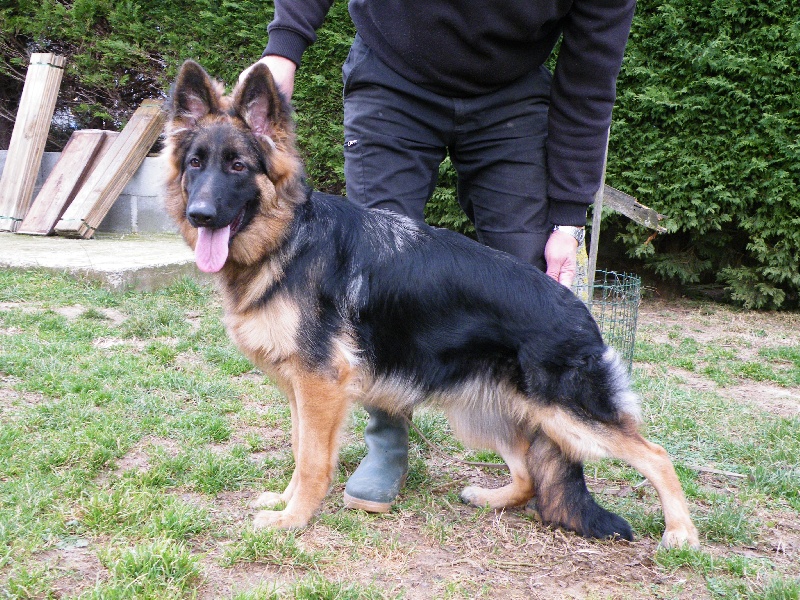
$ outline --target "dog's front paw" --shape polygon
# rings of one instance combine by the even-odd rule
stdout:
[[[689,523],[687,527],[686,525],[675,526],[666,529],[663,535],[659,547],[667,549],[673,549],[687,546],[693,549],[700,549],[699,536],[697,530],[693,524]]]
[[[255,516],[253,525],[256,530],[269,528],[276,529],[292,529],[305,527],[310,519],[294,513],[289,513],[285,510],[281,511],[272,511],[266,510],[258,512]]]
[[[273,509],[285,502],[281,494],[274,492],[264,492],[256,499],[252,501],[249,505],[252,508],[264,508]]]

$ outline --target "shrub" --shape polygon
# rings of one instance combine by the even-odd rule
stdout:
[[[240,71],[260,56],[266,42],[266,26],[271,19],[273,7],[271,2],[256,1],[180,0],[165,2],[150,0],[20,0],[0,9],[0,30],[7,39],[0,46],[4,59],[0,65],[0,72],[6,75],[23,74],[29,52],[55,52],[69,57],[58,108],[69,109],[73,118],[72,127],[119,127],[144,98],[163,96],[180,63],[187,58],[198,59],[212,74],[232,83]]]
[[[629,255],[640,258],[660,275],[687,283],[722,282],[733,300],[753,308],[796,307],[800,288],[800,192],[800,12],[795,0],[640,0],[618,88],[618,99],[613,121],[608,170],[608,182],[638,197],[641,201],[668,216],[669,234],[646,244],[650,232],[628,225],[616,227]]]

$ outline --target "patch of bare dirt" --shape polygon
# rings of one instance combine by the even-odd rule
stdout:
[[[754,361],[765,360],[759,356],[760,349],[800,346],[800,314],[794,313],[743,311],[722,305],[654,301],[643,301],[639,309],[638,325],[640,331],[646,331],[648,338],[657,343],[669,343],[671,334],[693,339],[702,344],[713,344],[733,352],[739,361]],[[694,372],[672,368],[671,372],[679,376],[693,389],[701,391],[712,391],[733,401],[749,403],[775,415],[792,418],[800,415],[800,387],[784,387],[768,381],[758,382],[749,380],[738,384],[721,386],[712,380]]]
[[[111,479],[121,477],[128,472],[145,473],[150,467],[150,457],[157,446],[173,457],[179,455],[179,447],[176,441],[164,438],[157,438],[153,436],[148,436],[143,438],[124,455],[116,460],[114,469],[105,471],[98,476],[97,483],[105,486]]]
[[[0,310],[19,310],[25,313],[34,313],[42,310],[42,306],[36,303],[16,302],[0,302]],[[71,321],[75,320],[84,314],[88,310],[84,306],[78,304],[70,306],[57,307],[51,310]],[[93,312],[99,312],[101,316],[116,326],[124,322],[127,318],[126,314],[118,310],[110,308],[104,308],[102,309],[93,309]]]
[[[750,383],[727,387],[720,393],[738,402],[747,402],[754,403],[766,411],[779,416],[790,418],[800,416],[800,390],[793,388],[784,388],[766,383]]]
[[[71,321],[81,317],[88,309],[79,304],[70,306],[58,307],[52,310],[58,314],[63,316]],[[94,309],[113,325],[117,326],[123,323],[127,318],[127,314],[115,309],[103,308],[105,309]]]
[[[35,304],[20,302],[0,302],[0,310],[19,310],[25,313],[32,313],[37,311],[38,309]]]
[[[44,397],[40,394],[31,392],[23,392],[13,389],[19,381],[17,378],[8,376],[0,376],[0,413],[9,413],[11,408],[15,408],[21,406],[32,407],[37,405],[44,401]]]
[[[125,339],[110,337],[100,337],[93,340],[92,345],[99,349],[108,349],[121,346],[126,346],[137,352],[142,352],[147,346],[149,342],[143,340]]]
[[[303,574],[292,568],[280,568],[272,565],[256,564],[246,564],[240,565],[233,569],[220,566],[219,557],[211,553],[201,558],[201,565],[203,573],[203,579],[197,593],[197,599],[202,600],[216,600],[222,598],[230,598],[237,592],[251,592],[260,588],[270,590],[283,587],[287,587]]]
[[[70,597],[75,597],[93,588],[97,583],[107,579],[107,570],[100,562],[96,553],[96,549],[81,540],[77,540],[71,544],[67,544],[62,547],[44,552],[39,558],[40,562],[47,567],[48,573],[54,576],[52,587],[55,598]]]
[[[752,347],[794,345],[800,343],[800,313],[744,311],[728,306],[708,303],[699,304],[688,302],[668,302],[656,300],[644,300],[640,306],[638,314],[638,328],[647,327],[658,333],[653,334],[655,338],[666,341],[671,330],[680,330],[702,343],[718,343],[724,345],[726,341],[742,346]]]
[[[791,418],[800,416],[800,389],[793,387],[783,387],[767,382],[757,382],[749,381],[739,384],[722,386],[714,381],[696,373],[683,369],[672,367],[669,374],[678,377],[692,389],[699,392],[712,392],[737,404],[743,403],[753,405],[766,412],[782,417]],[[644,366],[645,372],[652,372],[657,368],[650,366]]]

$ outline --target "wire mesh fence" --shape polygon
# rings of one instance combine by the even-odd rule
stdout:
[[[606,344],[617,351],[630,372],[632,368],[638,313],[641,296],[641,277],[631,274],[597,270],[593,285],[577,286],[576,293],[587,305],[598,324]]]

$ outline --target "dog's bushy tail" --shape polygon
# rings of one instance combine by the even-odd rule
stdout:
[[[573,531],[585,537],[605,539],[610,538],[618,538],[633,541],[632,529],[625,519],[603,508],[595,502],[586,485],[582,463],[571,461],[547,435],[540,430],[535,435],[527,456],[528,468],[534,481],[536,508],[544,523]]]

